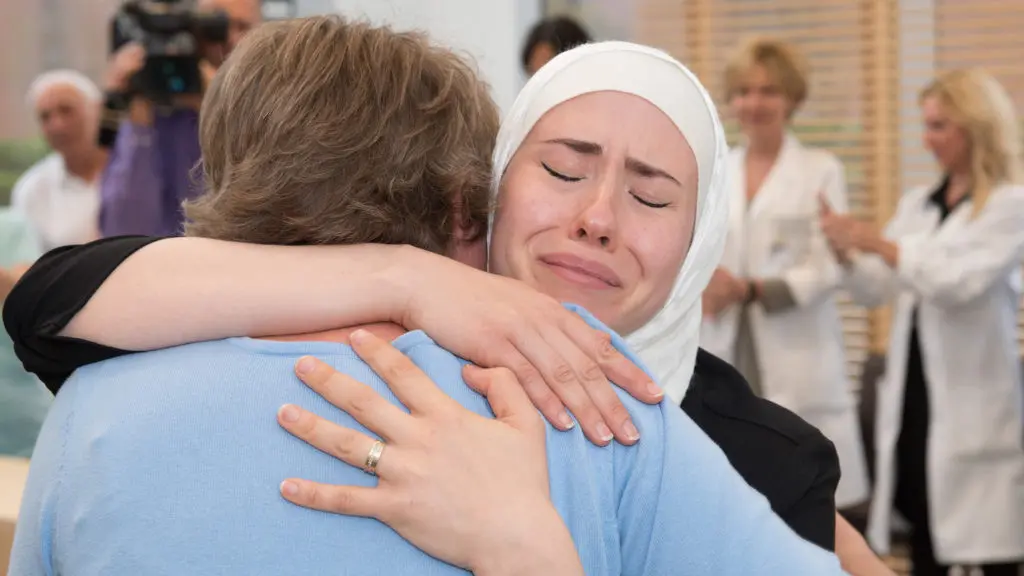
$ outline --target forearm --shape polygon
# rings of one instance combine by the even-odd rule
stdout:
[[[126,122],[120,130],[111,159],[101,179],[101,209],[100,226],[104,237],[134,234],[156,234],[159,230],[161,211],[161,197],[163,185],[152,147],[154,135],[151,128]]]
[[[414,252],[430,256],[421,251],[398,246],[370,245],[315,247],[288,247],[233,243],[197,238],[173,238],[150,244],[123,261],[60,334],[126,350],[147,350],[193,342],[240,335],[257,336],[297,334],[365,323],[398,319],[404,308],[406,293],[395,272],[403,267],[402,259]]]
[[[873,553],[863,538],[840,514],[836,513],[836,534],[837,554],[844,570],[852,576],[894,576],[894,574],[877,555]]]

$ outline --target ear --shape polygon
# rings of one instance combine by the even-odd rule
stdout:
[[[480,225],[473,223],[465,207],[465,199],[464,195],[460,193],[455,193],[452,205],[452,215],[454,222],[453,237],[456,242],[461,244],[478,240],[481,234]]]

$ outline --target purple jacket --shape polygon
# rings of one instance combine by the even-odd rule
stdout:
[[[201,156],[198,139],[198,113],[192,110],[176,110],[169,113],[155,113],[152,127],[139,126],[127,121],[123,122],[108,164],[101,178],[100,228],[103,236],[132,235],[172,236],[181,235],[183,227],[182,201],[198,196],[202,189],[202,176],[198,166]]]

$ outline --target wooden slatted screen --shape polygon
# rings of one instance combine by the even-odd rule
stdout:
[[[806,144],[832,149],[845,163],[852,210],[883,225],[890,218],[901,193],[913,187],[934,183],[938,176],[933,158],[922,148],[918,93],[937,73],[957,67],[980,66],[995,74],[1013,96],[1020,115],[1024,110],[1024,0],[634,0],[632,6],[629,39],[665,49],[693,69],[718,100],[732,139],[737,133],[721,98],[725,58],[741,38],[755,34],[774,35],[794,42],[805,52],[812,66],[810,99],[795,119],[795,131]],[[867,314],[846,301],[843,308],[850,377],[857,378],[862,360],[871,350],[883,352],[888,342],[888,309]],[[551,2],[589,22],[613,17],[604,0],[597,4],[577,1]],[[1019,316],[1022,355],[1024,351],[1024,305]]]
[[[915,39],[913,48],[905,50],[902,74],[905,78],[901,128],[905,135],[903,139],[903,187],[931,184],[939,177],[935,164],[920,145],[920,116],[917,109],[917,94],[921,87],[937,73],[960,67],[981,67],[993,74],[1004,86],[1014,100],[1018,114],[1024,111],[1024,2],[1017,0],[927,0],[902,0],[903,36]],[[1024,307],[1018,315],[1021,350],[1024,355]]]
[[[770,35],[791,41],[803,51],[811,65],[810,98],[794,119],[794,131],[804,144],[825,148],[837,154],[845,165],[851,211],[869,218],[879,213],[874,190],[881,184],[891,185],[897,169],[890,156],[878,152],[879,148],[895,146],[896,138],[891,119],[895,117],[895,94],[888,86],[894,65],[892,42],[879,37],[893,27],[891,10],[871,2],[848,0],[690,0],[683,2],[649,0],[639,3],[635,39],[665,49],[692,68],[717,99],[732,142],[738,135],[723,98],[724,67],[729,54],[743,38],[753,35]],[[871,318],[866,311],[841,298],[849,374],[856,386],[862,365],[870,349]]]

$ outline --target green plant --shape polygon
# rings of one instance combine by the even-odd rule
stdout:
[[[20,176],[34,164],[45,156],[49,151],[44,141],[38,138],[34,139],[0,141],[0,205],[8,205],[10,201],[10,195],[14,185]]]

